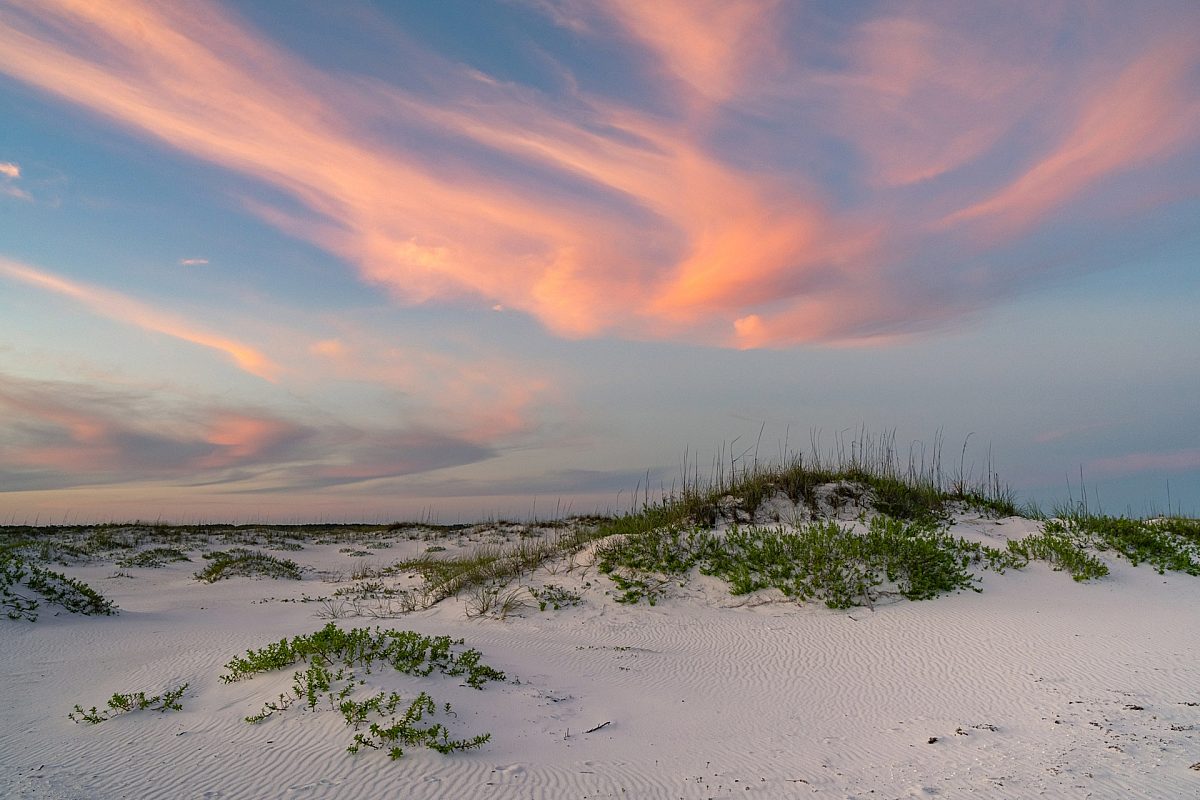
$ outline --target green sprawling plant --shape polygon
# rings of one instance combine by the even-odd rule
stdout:
[[[312,712],[325,703],[340,714],[355,733],[347,752],[356,753],[362,748],[386,749],[393,760],[402,757],[405,747],[426,746],[443,753],[476,748],[491,739],[487,733],[464,739],[452,739],[448,729],[441,723],[422,724],[428,716],[436,715],[438,707],[424,691],[406,705],[398,693],[379,692],[362,699],[354,696],[363,683],[355,670],[370,672],[380,662],[405,675],[427,676],[435,672],[462,678],[466,685],[481,690],[488,681],[504,680],[505,674],[483,663],[478,649],[457,649],[464,642],[446,636],[432,637],[409,631],[358,629],[343,631],[331,623],[313,634],[284,639],[230,661],[220,679],[227,684],[304,662],[307,668],[294,672],[291,691],[268,703],[256,714],[246,717],[246,722],[257,723],[300,702]],[[453,713],[448,703],[440,707],[447,716]]]
[[[732,526],[723,536],[701,529],[670,527],[616,540],[599,548],[599,566],[622,590],[619,602],[654,601],[664,586],[697,566],[701,573],[723,578],[736,596],[772,586],[798,601],[820,600],[833,609],[873,603],[886,579],[902,596],[913,600],[926,599],[954,590],[976,588],[969,567],[976,563],[995,569],[1020,566],[1016,558],[1002,551],[953,537],[927,522],[907,522],[877,515],[862,534],[836,522],[818,522],[794,529]]]
[[[299,565],[291,560],[244,548],[233,548],[227,551],[216,551],[204,554],[204,558],[210,562],[206,567],[195,574],[196,579],[211,583],[219,580],[237,576],[257,576],[298,580],[302,579]]]
[[[573,606],[579,606],[582,602],[582,597],[579,593],[556,584],[549,583],[539,588],[533,586],[528,590],[538,603],[540,611],[546,611],[549,607],[556,611]]]
[[[36,620],[41,603],[45,602],[57,605],[71,612],[87,615],[110,615],[117,612],[116,605],[84,583],[28,561],[11,550],[0,549],[0,610],[10,619]]]
[[[1046,535],[1067,538],[1084,546],[1102,551],[1113,550],[1126,558],[1135,566],[1143,562],[1150,564],[1162,575],[1169,570],[1200,577],[1200,520],[1179,517],[1151,520],[1142,520],[1082,513],[1048,521],[1044,527]]]
[[[1103,577],[1109,574],[1108,566],[1088,550],[1088,543],[1060,528],[1054,528],[1048,523],[1041,533],[1030,535],[1019,540],[1011,540],[1006,544],[1009,552],[1026,561],[1033,560],[1047,561],[1057,570],[1063,570],[1069,573],[1073,579],[1080,582]]]
[[[77,723],[99,724],[117,715],[139,710],[152,710],[161,712],[182,710],[182,705],[179,701],[189,685],[185,683],[175,688],[167,690],[163,694],[147,697],[143,691],[129,694],[114,693],[107,703],[107,708],[99,710],[94,706],[86,711],[77,703],[68,717]]]

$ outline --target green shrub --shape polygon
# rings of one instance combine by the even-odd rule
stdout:
[[[1048,521],[1044,526],[1044,534],[1068,539],[1080,546],[1102,551],[1113,550],[1126,558],[1133,564],[1150,563],[1161,575],[1170,570],[1200,577],[1200,520],[1176,517],[1159,520],[1140,520],[1079,513]]]

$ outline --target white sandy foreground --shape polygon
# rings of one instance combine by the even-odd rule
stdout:
[[[351,731],[334,711],[295,706],[254,726],[243,721],[290,685],[292,669],[228,685],[217,680],[230,658],[278,639],[319,630],[327,604],[281,601],[331,594],[364,564],[378,566],[417,554],[435,542],[406,532],[366,556],[341,552],[345,544],[309,544],[302,551],[276,553],[310,567],[302,581],[237,578],[206,585],[192,578],[202,559],[153,569],[97,565],[63,569],[118,602],[119,616],[83,617],[44,607],[37,623],[0,621],[0,798],[867,798],[919,797],[1200,798],[1200,642],[1200,579],[1137,567],[1108,553],[1111,576],[1082,585],[1040,563],[1004,574],[981,572],[983,593],[965,592],[917,603],[900,599],[846,612],[771,597],[731,598],[722,583],[699,575],[655,606],[616,604],[612,584],[592,567],[537,572],[526,584],[554,583],[581,592],[582,605],[499,619],[465,617],[463,597],[396,619],[338,619],[344,628],[380,625],[463,638],[508,678],[477,691],[445,676],[370,675],[373,686],[452,703],[457,717],[447,718],[453,735],[493,734],[481,749],[448,755],[417,748],[395,762],[379,751],[347,754]],[[66,716],[75,704],[101,706],[114,692],[155,694],[187,682],[182,712],[137,711],[97,725],[75,724]],[[1037,530],[1029,520],[965,517],[951,532],[993,544]],[[439,542],[452,551],[496,534],[482,526]]]

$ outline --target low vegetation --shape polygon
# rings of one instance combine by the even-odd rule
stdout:
[[[182,550],[172,547],[153,547],[133,554],[116,562],[117,566],[128,567],[161,568],[170,563],[191,561],[188,555]]]
[[[234,548],[227,551],[216,551],[204,554],[204,558],[210,562],[207,566],[195,574],[196,579],[209,583],[237,576],[264,577],[282,579],[301,580],[301,568],[295,561],[244,548]]]
[[[228,684],[302,663],[306,667],[293,673],[292,691],[264,704],[259,712],[246,718],[247,722],[258,723],[297,704],[314,712],[325,705],[341,715],[354,734],[346,751],[357,754],[363,748],[386,750],[392,760],[402,757],[405,747],[424,746],[442,753],[478,748],[491,739],[488,733],[455,740],[444,723],[427,721],[439,713],[449,719],[455,715],[449,703],[439,705],[424,691],[408,702],[398,693],[381,691],[362,697],[360,691],[366,682],[359,674],[370,673],[383,664],[405,675],[426,676],[436,673],[461,678],[466,685],[481,690],[488,681],[504,680],[505,674],[483,663],[481,653],[473,649],[458,649],[464,642],[444,636],[432,637],[409,631],[354,629],[345,632],[330,623],[315,633],[282,640],[229,661],[220,679]]]
[[[79,704],[75,704],[73,712],[69,713],[68,717],[77,723],[99,724],[117,715],[143,710],[150,710],[162,712],[183,710],[180,700],[189,685],[185,683],[180,686],[165,691],[160,695],[149,697],[142,691],[130,694],[114,693],[108,701],[105,709],[99,710],[94,706],[85,711]]]
[[[117,612],[116,605],[84,583],[29,561],[12,550],[0,549],[0,610],[10,619],[23,619],[35,622],[42,603],[56,605],[70,612],[86,615],[111,615]]]
[[[599,549],[599,567],[622,591],[619,602],[655,601],[661,589],[696,567],[702,573],[724,579],[735,596],[773,587],[796,601],[819,600],[834,609],[873,604],[885,587],[911,600],[928,599],[945,592],[976,587],[969,565],[980,564],[997,569],[1020,566],[1010,553],[952,537],[928,522],[907,522],[877,514],[863,532],[829,520],[793,528],[732,526],[722,535],[703,529],[668,528],[612,541]]]
[[[544,612],[549,608],[555,611],[582,604],[582,597],[579,593],[553,583],[548,583],[541,587],[530,587],[529,591],[539,606],[539,610]]]

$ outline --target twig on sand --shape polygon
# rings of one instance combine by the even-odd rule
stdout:
[[[611,723],[611,721],[606,721],[586,731],[585,730],[585,734],[589,734],[593,732],[597,731],[605,727]]]

